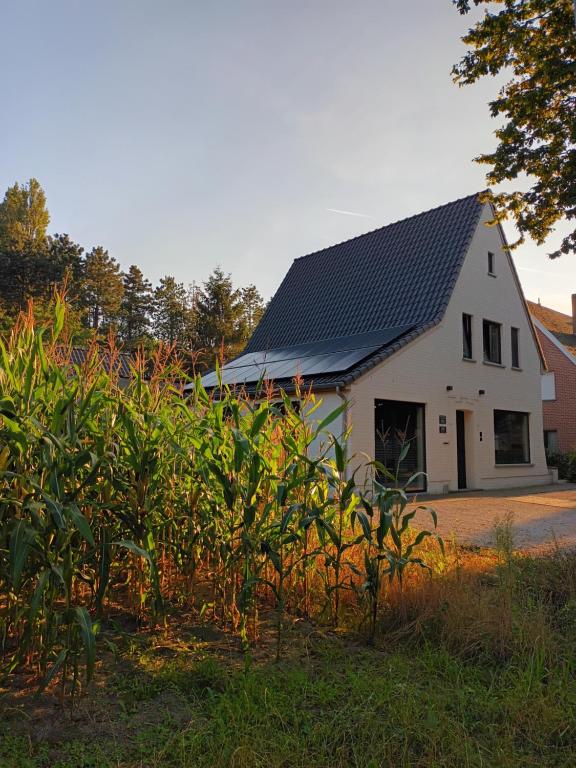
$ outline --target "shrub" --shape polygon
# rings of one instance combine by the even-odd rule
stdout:
[[[559,478],[567,480],[569,482],[576,482],[576,452],[562,454],[559,453],[547,455],[547,462],[549,466],[557,467]]]

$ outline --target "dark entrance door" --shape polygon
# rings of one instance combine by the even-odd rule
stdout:
[[[465,430],[465,412],[457,409],[456,413],[457,453],[458,488],[463,489],[467,488],[466,470]]]

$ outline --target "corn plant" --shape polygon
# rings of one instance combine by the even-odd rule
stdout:
[[[180,384],[188,379],[170,350],[159,349],[148,365],[135,358],[130,385],[121,388],[113,362],[119,353],[111,339],[104,352],[93,343],[81,365],[72,365],[71,347],[63,335],[65,305],[57,301],[52,329],[36,328],[29,313],[0,344],[0,655],[3,670],[36,669],[41,688],[59,682],[61,698],[75,695],[83,679],[90,680],[95,669],[97,633],[107,621],[111,605],[122,605],[141,621],[157,625],[176,604],[196,609],[202,619],[217,622],[237,634],[247,659],[258,637],[260,610],[272,607],[276,612],[276,657],[281,657],[287,614],[304,615],[338,624],[343,620],[342,596],[362,579],[371,603],[371,637],[376,631],[384,575],[401,584],[407,566],[426,567],[417,550],[430,531],[408,536],[413,513],[408,510],[408,490],[391,477],[362,488],[346,454],[346,436],[337,439],[327,431],[344,410],[342,405],[320,421],[315,417],[320,400],[297,386],[292,398],[263,384],[258,400],[223,385],[210,394],[196,378],[191,395],[183,397]]]
[[[437,525],[437,515],[433,509],[424,505],[419,505],[408,510],[410,486],[424,473],[414,473],[402,487],[398,481],[400,466],[409,451],[409,443],[405,442],[401,450],[395,474],[378,462],[370,463],[380,479],[374,479],[372,495],[363,497],[363,509],[356,512],[353,519],[360,523],[363,536],[369,545],[364,551],[364,562],[365,580],[363,586],[369,597],[370,607],[370,642],[374,642],[377,626],[379,605],[382,589],[382,579],[387,575],[389,582],[397,581],[400,591],[402,609],[404,613],[403,590],[404,573],[407,567],[417,566],[431,572],[430,566],[418,555],[418,548],[426,538],[434,537],[444,553],[444,542],[434,531],[420,530],[413,539],[409,525],[419,510],[428,511],[435,529]]]

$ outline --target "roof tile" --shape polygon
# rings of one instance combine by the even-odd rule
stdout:
[[[567,349],[571,354],[576,355],[576,334],[573,333],[573,324],[570,316],[539,304],[528,300],[527,303],[530,313],[544,325]]]
[[[476,194],[373,231],[295,260],[244,351],[249,352],[282,347],[329,338],[347,336],[400,325],[424,325],[443,314],[480,215],[481,205]]]
[[[304,379],[304,385],[313,383],[316,390],[349,383],[442,320],[483,208],[477,193],[297,259],[293,263],[243,353],[273,350],[330,339],[337,339],[401,326],[411,329],[377,349],[366,359],[346,370],[318,372]],[[290,391],[292,378],[298,374],[297,370],[274,383]],[[214,386],[209,374],[206,383],[208,387]]]

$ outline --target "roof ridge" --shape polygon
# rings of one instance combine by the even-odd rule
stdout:
[[[419,324],[438,319],[443,315],[484,207],[478,193],[474,193],[328,247],[294,260],[243,352],[254,352],[364,333],[380,328]],[[378,286],[374,284],[375,275],[380,282]]]
[[[563,317],[569,320],[572,320],[572,316],[569,314],[540,303],[527,299],[528,305],[532,305],[538,308],[538,307],[562,316]]]
[[[299,261],[318,254],[335,247],[353,242],[359,239],[404,222],[412,220],[450,206],[463,202],[472,198],[477,198],[480,203],[479,197],[487,190],[481,190],[481,191],[469,194],[462,197],[420,212],[388,223],[358,235],[318,249],[293,259],[293,262]]]

